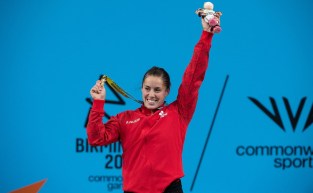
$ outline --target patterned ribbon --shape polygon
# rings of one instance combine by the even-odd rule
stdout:
[[[144,103],[140,100],[138,100],[134,97],[128,93],[114,82],[111,78],[106,75],[103,75],[100,80],[101,80],[101,85],[103,86],[105,82],[107,82],[109,86],[117,92],[121,94],[127,98],[131,99],[136,102],[141,104]]]

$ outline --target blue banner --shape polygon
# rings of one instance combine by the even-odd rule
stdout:
[[[200,20],[194,11],[203,6],[203,1],[89,1],[32,1],[1,1],[0,6],[0,16],[1,108],[1,139],[0,192],[25,191],[27,187],[37,188],[42,193],[68,192],[117,193],[122,192],[122,149],[120,143],[99,147],[92,147],[87,143],[86,124],[89,110],[92,103],[89,91],[101,74],[107,74],[123,88],[136,98],[141,99],[141,84],[143,73],[152,66],[164,67],[171,75],[172,87],[167,102],[175,100],[184,70],[192,56],[193,49],[200,37],[202,28]],[[312,1],[302,0],[291,3],[284,1],[251,1],[216,1],[214,9],[223,12],[221,19],[222,33],[214,35],[210,55],[209,67],[201,89],[195,114],[189,126],[183,151],[184,177],[182,181],[184,192],[197,193],[201,192],[224,193],[311,193],[313,189],[313,92],[312,87],[313,75]],[[107,88],[106,114],[103,121],[107,121],[109,117],[125,110],[139,108],[138,104]]]

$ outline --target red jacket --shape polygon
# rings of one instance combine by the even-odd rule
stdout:
[[[184,74],[182,82],[179,89],[177,99],[169,105],[165,105],[160,108],[154,113],[142,106],[135,110],[131,110],[120,113],[112,117],[105,123],[101,122],[104,115],[104,100],[94,100],[90,114],[87,128],[88,142],[92,145],[104,145],[118,141],[121,142],[123,150],[123,166],[122,170],[123,178],[123,190],[138,193],[162,193],[169,184],[176,179],[183,177],[182,157],[182,153],[187,127],[194,113],[198,96],[198,90],[204,78],[206,70],[208,66],[209,51],[213,34],[203,31],[200,39],[195,47],[193,56]]]

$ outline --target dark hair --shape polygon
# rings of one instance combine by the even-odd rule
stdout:
[[[164,69],[159,67],[154,66],[148,70],[144,75],[143,77],[142,84],[142,86],[144,81],[147,77],[148,76],[154,76],[161,77],[167,89],[170,89],[171,84],[169,75]]]

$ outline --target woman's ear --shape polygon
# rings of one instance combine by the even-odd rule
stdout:
[[[166,96],[169,94],[170,90],[169,88],[167,89],[166,90]]]

